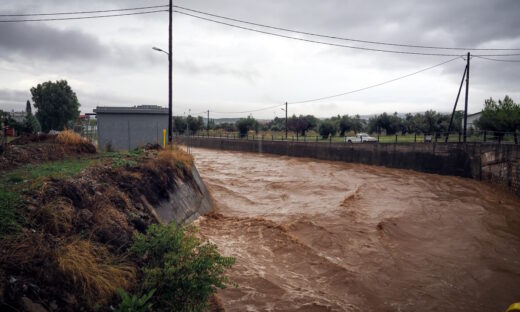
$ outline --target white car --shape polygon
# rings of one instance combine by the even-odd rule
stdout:
[[[355,135],[357,136],[351,137],[345,137],[345,142],[350,143],[361,143],[365,142],[370,143],[368,142],[373,143],[377,142],[377,139],[368,135],[367,133],[359,133]]]

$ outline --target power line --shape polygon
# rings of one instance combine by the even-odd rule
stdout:
[[[476,48],[454,47],[427,46],[423,45],[402,44],[385,42],[373,41],[341,37],[314,33],[279,27],[246,21],[244,20],[227,17],[211,13],[195,10],[180,6],[174,5],[173,7],[184,10],[218,18],[232,21],[257,26],[277,30],[312,36],[347,41],[390,46],[414,48],[427,49],[449,50],[480,51],[520,51],[520,48]]]
[[[0,17],[19,17],[36,16],[40,16],[63,15],[73,15],[82,14],[101,13],[114,12],[127,11],[140,10],[149,9],[153,9],[165,7],[168,7],[168,5],[155,5],[157,6],[138,7],[130,8],[116,9],[106,10],[84,11],[67,12],[47,13],[38,13],[16,14],[0,14]]]
[[[456,54],[430,53],[403,51],[389,50],[354,46],[339,44],[309,39],[293,37],[291,36],[269,32],[242,26],[219,21],[204,17],[199,16],[184,12],[174,10],[174,12],[180,14],[211,22],[228,26],[241,29],[264,34],[295,40],[313,43],[332,46],[339,47],[361,50],[365,50],[377,52],[393,53],[398,54],[406,54],[428,56],[444,56],[451,57],[456,56],[458,57],[462,55]]]
[[[460,58],[461,57],[457,57],[447,61],[437,64],[409,74],[402,76],[389,80],[376,84],[342,93],[329,96],[325,96],[323,97],[306,100],[297,101],[293,102],[289,102],[289,104],[300,104],[318,101],[337,97],[358,92],[362,91],[383,85],[403,79],[432,69],[446,64]]]
[[[7,20],[0,20],[0,23],[7,23],[28,22],[36,22],[53,21],[76,20],[90,19],[103,18],[116,17],[123,16],[140,15],[156,13],[161,12],[168,12],[168,10],[155,10],[151,11],[139,12],[127,13],[115,14],[103,15],[87,16],[77,17],[55,18],[32,19]]]
[[[369,51],[378,52],[409,55],[432,56],[459,57],[463,55],[459,54],[437,53],[405,51],[391,50],[346,45],[315,40],[295,37],[265,31],[224,22],[200,16],[195,15],[188,13],[175,10],[173,12],[180,14],[203,20],[219,24],[250,31],[269,35],[289,39],[306,42],[338,47]],[[514,53],[510,54],[495,54],[479,55],[482,56],[520,56],[520,53]]]
[[[486,60],[492,61],[505,62],[520,62],[520,60],[512,60],[500,59],[490,58],[483,56],[479,56],[477,55],[476,57]]]
[[[237,111],[227,112],[211,111],[210,109],[210,112],[218,114],[239,114],[256,112],[260,111],[267,110],[283,106],[284,104],[277,104],[279,105],[265,107],[257,109],[245,111]]]

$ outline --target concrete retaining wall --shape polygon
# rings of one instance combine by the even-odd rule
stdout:
[[[214,208],[212,199],[195,166],[193,166],[192,171],[193,178],[185,181],[178,179],[175,180],[175,185],[173,190],[170,194],[169,200],[165,201],[154,207],[161,221],[166,222],[176,221],[178,223],[187,223],[196,219],[200,216],[210,212]]]
[[[189,140],[189,146],[225,150],[265,153],[297,157],[306,157],[327,160],[385,166],[393,168],[409,169],[424,172],[458,176],[483,180],[502,185],[520,195],[520,145],[502,145],[475,143],[469,143],[465,145],[461,143],[431,143],[389,144],[354,144],[336,143],[246,140],[204,137],[188,137],[180,136],[174,138],[178,143],[185,144]]]

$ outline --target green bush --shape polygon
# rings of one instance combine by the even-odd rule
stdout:
[[[149,302],[153,295],[155,291],[154,289],[150,291],[146,294],[140,297],[128,293],[123,290],[119,289],[118,291],[122,301],[116,310],[116,312],[144,312],[151,311],[153,304]]]
[[[205,309],[209,297],[220,288],[225,288],[227,284],[231,283],[228,277],[224,275],[225,271],[234,264],[235,259],[231,257],[223,257],[218,253],[216,245],[201,241],[196,235],[196,228],[191,226],[185,227],[172,223],[168,225],[151,225],[146,234],[136,233],[131,250],[141,257],[146,258],[147,265],[143,270],[143,282],[142,287],[144,292],[156,289],[154,297],[154,309],[158,310],[179,311],[201,311]]]

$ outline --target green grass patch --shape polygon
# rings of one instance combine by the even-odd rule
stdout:
[[[23,193],[27,191],[33,190],[42,185],[44,180],[50,178],[64,178],[76,175],[85,168],[91,165],[95,161],[92,159],[71,159],[40,164],[32,164],[6,172],[0,179],[0,237],[18,232],[25,221],[21,211],[23,207]]]
[[[146,154],[143,149],[136,149],[126,152],[125,151],[119,152],[105,152],[100,154],[101,158],[108,159],[112,161],[112,167],[116,168],[121,167],[136,167],[138,163]]]
[[[6,186],[7,189],[13,191],[21,191],[34,188],[40,185],[45,179],[52,178],[66,178],[78,174],[79,172],[92,164],[95,161],[91,159],[71,159],[65,160],[51,162],[40,164],[32,164],[6,172],[0,181],[0,184]]]
[[[18,193],[9,191],[4,188],[0,188],[0,237],[18,232],[24,222],[24,220],[18,209],[22,204],[21,196]]]

